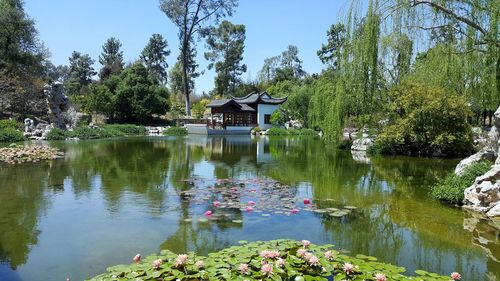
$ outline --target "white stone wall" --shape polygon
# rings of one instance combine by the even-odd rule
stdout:
[[[278,105],[259,104],[258,107],[257,121],[258,125],[262,130],[266,130],[270,128],[271,128],[272,124],[265,124],[264,120],[264,116],[267,114],[272,115],[273,112],[279,109],[279,105]]]

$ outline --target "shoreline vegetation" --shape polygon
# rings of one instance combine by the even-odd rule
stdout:
[[[378,258],[364,255],[348,256],[334,249],[333,245],[315,245],[307,240],[298,241],[281,239],[266,242],[260,241],[255,242],[239,241],[241,245],[229,247],[218,252],[209,254],[208,257],[198,256],[192,252],[178,255],[168,250],[162,250],[159,255],[151,255],[143,258],[139,253],[132,259],[133,263],[129,265],[118,265],[107,268],[107,273],[96,276],[88,281],[133,280],[177,280],[181,281],[208,280],[294,280],[298,281],[313,280],[359,280],[385,281],[390,280],[415,280],[415,276],[402,275],[406,272],[405,268],[377,261]],[[413,275],[418,276],[418,280],[458,280],[462,277],[455,271],[448,276],[443,276],[423,270],[416,270]]]

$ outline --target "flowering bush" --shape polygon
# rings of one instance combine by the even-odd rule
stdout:
[[[138,262],[134,259],[135,263],[128,265],[120,265],[108,268],[108,272],[93,278],[92,281],[131,280],[230,280],[333,280],[365,280],[372,281],[401,280],[413,280],[413,278],[402,275],[404,268],[379,262],[376,258],[362,255],[354,257],[344,255],[333,249],[333,245],[318,246],[313,244],[290,240],[276,240],[267,242],[255,242],[240,246],[233,246],[216,253],[212,253],[205,257],[200,257],[192,253],[185,255],[177,255],[167,250],[162,251],[159,256],[149,256]],[[450,280],[450,276],[455,280],[459,280],[460,274],[455,272],[448,276],[442,276],[417,269],[418,280]],[[307,248],[303,247],[307,244]]]

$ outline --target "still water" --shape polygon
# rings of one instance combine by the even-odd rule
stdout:
[[[82,280],[103,272],[107,266],[129,262],[136,253],[147,254],[169,249],[179,253],[190,251],[204,254],[237,244],[239,240],[267,240],[279,238],[307,239],[315,243],[331,243],[352,253],[376,256],[382,261],[404,266],[411,275],[418,268],[446,275],[453,271],[461,272],[464,280],[500,280],[500,232],[489,222],[459,209],[443,206],[428,197],[429,188],[436,180],[452,170],[457,161],[433,159],[394,157],[378,157],[370,159],[326,147],[318,138],[299,138],[253,139],[249,137],[146,137],[109,140],[50,143],[65,152],[65,157],[52,162],[16,165],[0,165],[0,281],[73,280]],[[289,186],[297,199],[309,198],[323,208],[339,205],[353,205],[359,208],[351,215],[340,219],[319,213],[302,211],[295,215],[275,214],[265,217],[256,212],[249,213],[236,209],[230,211],[243,222],[213,221],[203,223],[196,221],[211,204],[192,201],[180,194],[204,187],[214,179],[242,179],[273,179]],[[194,178],[206,183],[202,186],[193,185],[185,180]],[[184,221],[193,218],[193,223]]]

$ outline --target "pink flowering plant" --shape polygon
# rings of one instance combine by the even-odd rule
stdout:
[[[244,245],[230,247],[204,257],[197,256],[193,253],[178,254],[165,250],[158,255],[144,257],[131,254],[131,258],[134,262],[129,265],[120,265],[108,268],[108,272],[89,280],[111,281],[111,280],[169,280],[192,281],[213,280],[357,280],[377,281],[398,280],[415,280],[415,276],[404,276],[405,269],[394,265],[378,262],[375,257],[360,255],[354,257],[345,255],[335,250],[333,245],[318,246],[308,241],[282,240],[276,240],[267,242],[240,242]],[[458,272],[449,273],[447,277],[417,269],[418,280],[460,280],[461,276]]]

